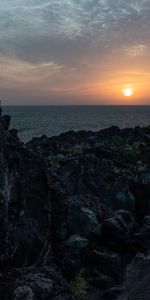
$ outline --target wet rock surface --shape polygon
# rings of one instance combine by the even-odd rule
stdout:
[[[75,300],[132,299],[149,299],[150,267],[149,259],[150,243],[150,127],[145,128],[121,129],[113,127],[97,132],[80,131],[76,132],[70,131],[55,137],[48,137],[34,138],[26,144],[20,141],[15,129],[9,130],[10,116],[2,116],[0,120],[0,299],[7,300]]]

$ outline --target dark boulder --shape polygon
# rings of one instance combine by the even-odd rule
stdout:
[[[131,214],[127,211],[119,210],[121,211],[116,211],[116,213],[110,218],[105,220],[103,224],[103,232],[106,237],[111,240],[114,240],[120,242],[126,241],[128,239],[132,236],[135,226],[135,221]]]
[[[71,235],[68,240],[64,241],[64,243],[63,244],[68,247],[73,249],[77,249],[79,250],[84,248],[88,246],[89,242],[88,239],[85,238],[80,236],[81,235],[73,234],[75,235]]]
[[[100,236],[101,234],[101,225],[100,225],[94,212],[89,209],[85,207],[82,207],[80,202],[75,202],[77,203],[72,203],[69,208],[67,221],[68,229],[72,234],[79,234],[82,236],[86,237],[91,238],[94,236]]]

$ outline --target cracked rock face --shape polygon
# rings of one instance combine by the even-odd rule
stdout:
[[[0,183],[1,181],[0,192],[1,197],[0,200],[1,214],[0,218],[1,230],[1,235],[3,239],[3,247],[1,247],[1,252],[4,247],[5,254],[8,240],[11,241],[15,250],[15,255],[19,265],[24,263],[28,255],[28,260],[33,260],[38,257],[38,253],[42,247],[46,240],[50,240],[51,235],[50,230],[51,219],[50,215],[51,211],[51,207],[49,187],[49,178],[45,162],[32,152],[28,150],[18,141],[12,144],[9,140],[10,133],[6,131],[0,142],[1,149],[0,156]],[[24,255],[20,255],[20,250],[21,248],[27,251]]]

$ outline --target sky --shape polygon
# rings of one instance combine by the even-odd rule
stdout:
[[[6,104],[100,104],[150,104],[150,0],[0,0],[0,96]],[[131,88],[133,95],[130,97],[125,97],[123,91],[126,88]]]

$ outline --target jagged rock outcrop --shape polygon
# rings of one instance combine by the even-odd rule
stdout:
[[[148,300],[149,294],[148,284],[150,279],[149,260],[150,238],[149,240],[150,226],[150,127],[145,128],[123,129],[112,127],[99,132],[71,131],[56,137],[47,137],[35,138],[26,144],[19,140],[16,129],[9,130],[10,116],[2,116],[0,120],[0,271],[0,299],[7,300],[67,300],[71,300],[135,299],[139,297]]]
[[[0,215],[1,239],[2,243],[0,251],[2,259],[8,251],[12,253],[18,266],[30,262],[35,262],[46,240],[48,245],[51,238],[51,203],[49,185],[49,175],[47,171],[46,162],[32,151],[28,150],[19,139],[14,137],[14,132],[8,131],[4,124],[3,133],[0,142]],[[12,244],[11,250],[6,248],[11,244]],[[3,117],[1,126],[3,124]]]

